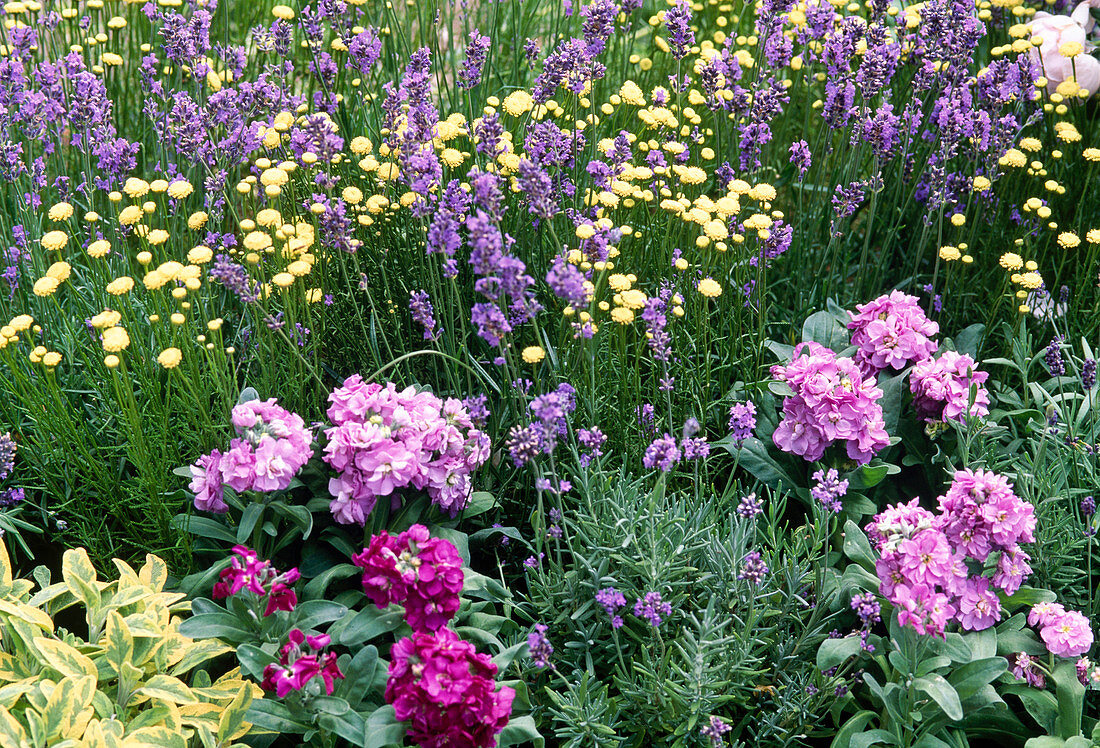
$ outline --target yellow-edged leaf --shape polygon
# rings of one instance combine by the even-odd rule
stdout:
[[[122,748],[122,724],[117,720],[91,720],[83,736],[83,748]]]
[[[11,589],[13,578],[13,571],[9,555],[5,543],[0,538],[0,595],[7,594]]]
[[[187,743],[190,736],[190,731],[173,730],[164,726],[142,728],[125,736],[122,742],[122,748],[187,748]]]
[[[215,639],[206,639],[197,641],[190,640],[184,653],[169,671],[171,675],[178,675],[186,673],[202,663],[221,655],[233,651],[232,648]]]
[[[0,599],[0,612],[8,616],[17,618],[33,625],[49,633],[54,632],[54,625],[52,619],[42,610],[27,604]]]
[[[108,611],[103,643],[105,648],[104,657],[116,673],[120,673],[122,664],[132,660],[134,652],[134,644],[133,637],[124,619],[115,610]]]
[[[155,591],[158,592],[162,591],[168,579],[168,569],[166,564],[163,560],[156,556],[151,554],[147,554],[145,563],[139,573],[139,579]]]
[[[84,548],[67,550],[63,555],[62,566],[62,576],[66,587],[88,607],[90,613],[94,614],[99,606],[100,600],[99,585],[94,568]]]
[[[37,680],[36,677],[22,679],[23,680],[0,687],[0,708],[11,709],[19,700],[23,695],[28,693],[34,689],[34,685]]]
[[[33,641],[48,666],[66,676],[76,676],[85,675],[97,679],[97,668],[91,659],[71,646],[59,640],[42,637],[38,637]]]
[[[252,702],[253,697],[250,689],[246,686],[241,688],[231,703],[225,709],[220,719],[216,734],[218,745],[224,744],[242,735],[248,731],[249,725],[245,720],[245,716]]]
[[[42,712],[45,723],[47,738],[51,740],[60,737],[68,737],[72,726],[78,715],[90,704],[96,681],[94,677],[84,676],[67,677],[58,682],[50,695]]]
[[[163,674],[157,674],[152,677],[140,688],[135,691],[138,694],[178,704],[190,704],[198,700],[191,688],[177,678]]]
[[[0,707],[0,744],[14,748],[31,748],[26,732],[18,720],[5,709]]]

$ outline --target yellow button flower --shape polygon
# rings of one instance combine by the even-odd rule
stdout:
[[[708,298],[717,298],[722,294],[723,290],[721,285],[716,281],[708,277],[700,281],[697,287],[699,293]]]
[[[179,365],[182,359],[182,353],[180,349],[175,347],[170,347],[161,352],[157,358],[158,363],[166,369],[174,369]]]

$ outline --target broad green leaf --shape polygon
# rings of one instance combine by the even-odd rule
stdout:
[[[233,545],[237,543],[235,534],[223,523],[210,518],[192,515],[181,514],[174,517],[170,524],[173,529],[181,529],[198,538],[209,538],[228,545]]]
[[[897,745],[897,739],[888,731],[880,729],[875,729],[858,733],[852,736],[850,743],[851,748],[868,748],[874,745]]]
[[[469,518],[481,515],[493,508],[497,503],[495,498],[492,493],[485,491],[476,491],[472,493],[468,502],[462,513],[463,518]]]
[[[546,742],[538,731],[536,723],[530,715],[525,715],[510,720],[498,736],[497,748],[515,745],[520,745],[531,743],[537,748],[542,748]]]
[[[370,641],[380,635],[392,631],[400,626],[403,620],[403,613],[400,609],[390,608],[379,610],[375,605],[371,604],[356,613],[340,631],[337,640],[339,644],[354,647]]]
[[[948,681],[954,688],[959,698],[964,701],[984,686],[997,678],[1008,669],[1008,663],[1006,659],[1001,657],[993,657],[985,659],[977,660],[958,667],[948,675]]]
[[[262,680],[263,672],[267,665],[277,662],[275,656],[251,644],[241,644],[237,650],[237,656],[243,671],[257,680]]]
[[[333,622],[348,614],[348,610],[346,606],[327,600],[309,600],[298,604],[294,611],[297,616],[296,626],[303,630],[315,628],[319,625]]]
[[[844,525],[843,540],[843,552],[850,559],[858,563],[868,571],[873,571],[875,567],[875,557],[870,544],[863,530],[851,520],[847,520]]]
[[[318,718],[318,724],[325,730],[342,738],[353,746],[363,746],[368,739],[368,729],[366,721],[359,713],[347,710],[347,705],[344,701],[345,712],[337,714],[330,712],[323,713]],[[327,699],[332,699],[332,697],[319,697],[318,700]],[[336,699],[332,701],[343,701]]]
[[[731,442],[722,445],[736,457],[747,472],[770,487],[775,488],[781,484],[787,487],[795,486],[795,482],[788,473],[785,468],[770,455],[766,446],[758,438],[750,437],[742,442],[739,448]]]
[[[913,684],[916,689],[926,694],[938,704],[946,716],[955,722],[963,719],[963,714],[959,695],[948,681],[938,674],[930,674],[914,679]]]
[[[391,745],[403,745],[407,728],[405,724],[396,720],[393,706],[387,704],[374,711],[367,720],[367,739],[363,748],[385,748]]]
[[[1013,695],[1019,698],[1028,713],[1039,725],[1042,730],[1048,733],[1054,732],[1058,713],[1058,703],[1054,695],[1048,691],[1036,689],[1022,684],[1014,684],[1001,687],[1001,693],[1007,695]]]
[[[1058,718],[1056,722],[1056,731],[1064,740],[1081,734],[1081,726],[1085,688],[1078,680],[1074,661],[1061,661],[1055,667],[1052,674],[1056,687],[1056,696],[1058,704]]]
[[[244,628],[238,619],[230,613],[208,613],[197,615],[182,621],[179,628],[179,633],[184,636],[195,639],[222,638],[228,641],[239,642],[251,640],[254,636]]]
[[[296,720],[290,710],[280,702],[268,699],[254,699],[247,712],[246,719],[255,726],[271,732],[285,734],[302,734],[311,728],[308,725]]]
[[[265,505],[260,503],[250,503],[245,508],[238,526],[236,537],[236,543],[251,546],[251,537],[256,526],[263,517],[265,509]]]
[[[873,712],[865,710],[852,716],[837,732],[831,744],[831,748],[849,748],[853,736],[862,731],[865,726],[878,716]]]
[[[826,639],[820,646],[817,652],[817,669],[822,670],[828,670],[842,663],[849,658],[856,655],[860,652],[860,637],[852,635],[836,639]]]
[[[1012,631],[998,631],[997,646],[997,653],[1002,656],[1008,656],[1016,653],[1023,652],[1033,656],[1042,656],[1046,654],[1046,647],[1030,629]]]
[[[368,645],[360,648],[346,666],[342,668],[345,676],[344,680],[337,683],[337,693],[343,695],[356,703],[360,703],[371,696],[370,690],[374,684],[376,675],[379,671],[378,650],[374,645]]]
[[[849,331],[830,311],[822,310],[811,315],[805,320],[802,330],[802,342],[812,341],[838,352],[845,348],[849,342]]]

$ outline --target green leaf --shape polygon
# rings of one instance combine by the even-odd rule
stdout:
[[[832,313],[822,310],[811,315],[805,320],[802,330],[802,342],[814,341],[838,353],[849,344],[849,332]]]
[[[1053,602],[1056,598],[1055,593],[1049,590],[1023,586],[1012,595],[1003,598],[1003,606],[1013,611],[1021,607],[1030,607],[1040,602]]]
[[[302,597],[306,600],[319,599],[324,597],[329,585],[334,581],[345,579],[359,574],[362,570],[352,564],[343,563],[334,566],[330,566],[306,584],[302,591]]]
[[[817,669],[822,670],[828,670],[842,663],[849,658],[860,652],[860,637],[852,635],[837,639],[826,639],[820,646],[817,652]]]
[[[1027,740],[1025,744],[1025,748],[1064,748],[1065,744],[1064,740],[1060,738],[1052,736],[1039,736]]]
[[[1049,733],[1054,732],[1058,713],[1058,703],[1055,697],[1049,691],[1041,690],[1022,684],[1012,684],[1005,686],[1001,686],[1001,693],[1007,695],[1014,695],[1019,698],[1028,713],[1039,725],[1043,731]]]
[[[836,734],[831,744],[831,748],[849,748],[853,736],[857,734],[878,715],[873,712],[865,710],[852,716],[840,729]]]
[[[883,414],[884,427],[888,433],[892,434],[896,432],[899,419],[901,413],[905,395],[909,390],[905,380],[908,375],[907,371],[901,373],[883,380],[879,386],[883,392],[883,396],[879,401]]]
[[[770,455],[766,446],[758,438],[750,437],[742,442],[740,448],[731,443],[718,443],[739,459],[742,467],[754,477],[772,488],[778,487],[781,482],[784,486],[791,487],[796,485],[794,481],[784,468]]]
[[[242,389],[242,390],[239,396],[238,405],[260,399],[258,392],[253,387],[249,386]]]
[[[237,650],[237,657],[243,671],[257,680],[262,680],[265,667],[277,661],[275,656],[251,644],[241,644]]]
[[[959,695],[948,681],[938,674],[930,674],[915,679],[912,684],[916,689],[926,694],[936,702],[947,717],[953,721],[958,721],[963,718],[963,714]]]
[[[875,567],[875,556],[868,540],[862,529],[851,520],[847,520],[844,525],[843,540],[843,552],[850,559],[856,562],[869,571],[873,571]]]
[[[294,612],[297,616],[295,624],[300,629],[314,629],[319,625],[333,622],[340,619],[348,613],[348,607],[328,600],[308,600],[297,605]]]
[[[393,706],[385,705],[374,711],[367,720],[367,738],[364,748],[384,748],[395,745],[403,745],[407,728],[405,724],[397,721]]]
[[[852,736],[850,743],[851,748],[869,748],[869,746],[882,744],[893,745],[898,745],[897,740],[893,734],[885,730],[879,729],[875,729],[858,733]]]
[[[958,667],[949,674],[948,681],[954,688],[961,700],[965,700],[978,691],[985,685],[993,681],[1008,669],[1008,663],[1006,659],[1001,657],[992,657],[985,659],[977,660]]]
[[[236,643],[253,640],[254,635],[242,627],[241,622],[233,615],[227,612],[220,613],[203,613],[181,621],[179,630],[181,634],[193,639],[219,638]]]
[[[964,637],[956,632],[946,634],[945,639],[940,641],[941,648],[940,651],[957,663],[965,663],[969,662],[973,659],[973,655],[969,645]]]
[[[344,680],[338,683],[338,693],[358,704],[371,695],[370,691],[374,685],[376,675],[379,671],[378,664],[378,649],[372,645],[368,645],[359,649],[347,665],[341,668],[345,676]]]
[[[265,510],[265,505],[260,503],[250,503],[245,508],[242,514],[236,535],[236,543],[243,545],[250,545],[251,541],[251,537],[255,528],[262,518]]]
[[[468,540],[468,536],[464,533],[458,530],[437,525],[430,525],[429,530],[433,537],[441,537],[451,542],[456,548],[463,561],[464,566],[470,566],[470,556]]]
[[[357,747],[364,746],[368,739],[368,729],[366,720],[357,712],[346,710],[347,703],[342,700],[334,700],[344,703],[345,711],[338,714],[327,711],[318,717],[318,724],[326,731],[337,735],[352,745]],[[332,697],[318,697],[312,704],[325,711],[317,702],[327,703],[326,699],[332,699]]]
[[[379,610],[375,605],[371,604],[348,619],[348,623],[339,631],[337,640],[339,644],[351,647],[361,645],[385,633],[392,631],[400,626],[403,620],[403,611],[398,608],[390,608]]]
[[[1075,662],[1071,661],[1061,661],[1055,667],[1052,674],[1053,679],[1056,685],[1056,694],[1058,705],[1058,718],[1056,722],[1056,731],[1062,738],[1067,739],[1081,734],[1081,725],[1085,688],[1077,678]]]
[[[953,339],[953,343],[957,352],[968,355],[973,359],[978,360],[978,346],[985,331],[985,325],[980,323],[975,323],[965,328],[956,335]]]
[[[533,743],[536,748],[542,748],[545,743],[544,739],[538,731],[536,723],[530,715],[511,719],[498,736],[497,748],[528,743]]]
[[[482,491],[475,491],[471,495],[466,507],[462,511],[462,517],[466,519],[481,515],[491,510],[497,503],[495,498],[490,492]]]
[[[311,727],[297,720],[287,707],[280,702],[267,699],[254,699],[246,714],[246,720],[255,726],[273,732],[287,734],[303,734]]]
[[[198,538],[210,538],[232,546],[237,543],[236,537],[226,525],[219,521],[210,518],[193,515],[181,514],[175,516],[170,522],[170,528],[182,530]]]
[[[503,673],[518,659],[526,655],[528,645],[526,641],[521,641],[502,651],[492,658],[493,663],[497,666],[499,672]]]
[[[1046,654],[1046,648],[1030,628],[1023,630],[999,631],[997,641],[997,653],[1002,656],[1006,656],[1021,652],[1034,656],[1041,656]]]
[[[310,705],[320,711],[329,715],[338,716],[347,714],[350,710],[350,706],[346,700],[342,698],[331,696],[317,696],[310,701]]]

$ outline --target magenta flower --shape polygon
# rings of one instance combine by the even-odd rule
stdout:
[[[262,599],[267,599],[264,618],[279,610],[293,611],[297,603],[296,593],[290,587],[300,579],[299,569],[294,568],[284,573],[278,572],[268,560],[260,560],[256,552],[238,544],[232,550],[235,557],[231,558],[230,566],[220,572],[219,581],[214,584],[212,595],[216,599],[226,598],[247,590]]]
[[[1000,601],[996,594],[990,587],[989,579],[985,577],[973,577],[966,581],[963,593],[958,597],[958,610],[957,619],[961,627],[966,630],[977,631],[987,629],[996,624],[1000,618]]]
[[[403,604],[407,623],[416,631],[435,631],[445,626],[458,610],[464,577],[461,559],[454,545],[443,538],[432,538],[424,525],[415,525],[395,538],[384,532],[372,538],[368,547],[353,557],[353,563],[364,570],[362,582],[366,595],[381,609],[392,603]]]
[[[507,686],[495,691],[497,669],[488,656],[476,652],[473,646],[447,627],[435,633],[418,632],[397,642],[392,649],[385,698],[394,707],[397,720],[409,722],[408,738],[423,748],[489,748],[497,743],[495,737],[509,721],[515,691]]]
[[[854,358],[865,377],[873,378],[878,372],[888,369],[901,370],[911,363],[922,361],[935,353],[938,344],[931,338],[940,332],[938,324],[928,319],[921,308],[917,298],[895,290],[866,304],[857,306],[857,312],[849,312],[851,319],[847,327],[852,330],[852,344],[858,348]]]
[[[321,676],[325,693],[330,696],[334,689],[334,681],[345,677],[338,667],[336,654],[332,652],[321,654],[330,643],[328,635],[308,636],[295,627],[288,634],[288,641],[280,651],[279,664],[271,663],[265,667],[261,687],[268,691],[274,691],[279,698],[284,698],[293,691],[300,691],[317,676]]]

